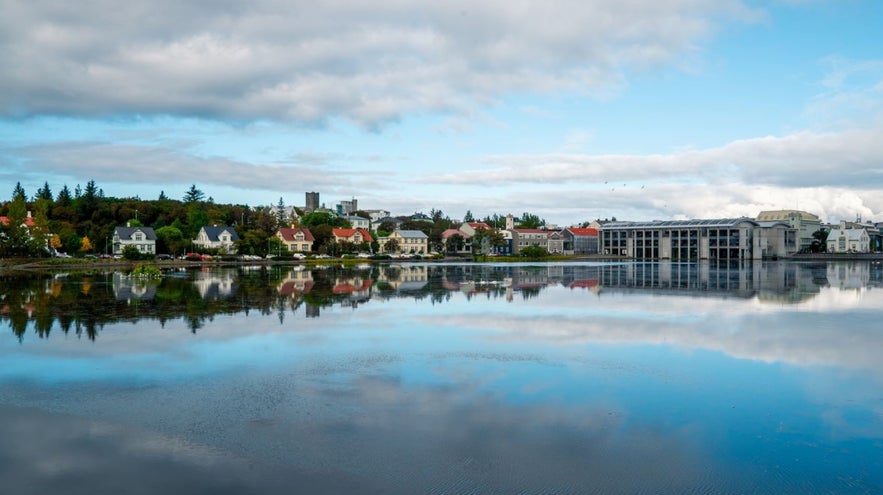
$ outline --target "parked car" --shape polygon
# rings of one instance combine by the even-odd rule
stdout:
[[[170,260],[174,259],[172,255],[168,254],[157,254],[156,257],[156,259],[161,260]]]

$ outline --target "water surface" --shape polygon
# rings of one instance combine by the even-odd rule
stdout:
[[[162,281],[140,283],[115,273],[0,275],[0,479],[5,493],[390,493],[663,493],[883,493],[883,278],[880,266],[869,263],[775,264],[736,266],[667,263],[573,264],[527,265],[367,265],[357,268],[249,267],[168,272]]]

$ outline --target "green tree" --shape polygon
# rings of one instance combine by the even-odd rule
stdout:
[[[540,246],[528,246],[520,250],[520,256],[531,259],[540,259],[546,257],[548,253],[546,249]]]
[[[17,199],[21,199],[22,201],[26,201],[27,197],[24,189],[19,182],[17,182],[12,194],[13,201]]]
[[[398,253],[401,247],[398,239],[393,238],[388,240],[387,241],[384,247],[384,252],[392,254],[393,253]]]
[[[56,199],[56,203],[58,206],[67,207],[71,206],[73,200],[69,189],[67,185],[65,184],[58,194]]]
[[[157,252],[164,253],[178,254],[183,252],[187,245],[185,241],[183,233],[177,227],[171,226],[159,227],[155,232],[157,237]]]
[[[20,194],[16,194],[8,207],[7,223],[2,226],[2,231],[0,237],[0,254],[7,256],[26,256],[32,254],[32,246],[30,233],[26,225],[27,209],[24,196]]]
[[[44,186],[38,190],[35,199],[44,199],[49,201],[53,201],[53,196],[51,191],[48,182],[44,182]]]
[[[541,219],[539,216],[525,212],[519,220],[517,221],[519,228],[530,229],[535,229],[539,228],[543,225],[545,225],[545,220]]]
[[[190,189],[185,193],[183,200],[186,203],[194,203],[201,202],[205,196],[203,192],[197,188],[195,184],[192,184]]]
[[[310,228],[312,232],[312,228],[321,225],[327,225],[332,227],[343,228],[349,227],[349,223],[343,219],[331,213],[320,211],[316,211],[304,216],[301,220],[301,226]]]

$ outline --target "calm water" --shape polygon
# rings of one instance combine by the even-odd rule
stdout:
[[[770,264],[736,267],[665,264],[421,265],[365,266],[351,270],[260,267],[169,272],[161,282],[135,283],[115,273],[0,275],[0,492],[19,494],[76,493],[535,494],[632,493],[665,494],[862,494],[883,492],[883,270],[868,263]]]

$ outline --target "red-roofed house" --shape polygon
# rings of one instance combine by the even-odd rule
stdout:
[[[373,242],[373,238],[369,232],[363,228],[355,229],[333,228],[332,232],[335,242],[339,243],[343,242],[347,242],[358,245],[364,242],[370,243]]]
[[[441,238],[444,244],[446,252],[458,254],[468,254],[472,252],[471,241],[472,234],[456,229],[447,229],[441,234]],[[459,235],[461,238],[459,243],[452,241],[448,242],[454,235]]]
[[[583,228],[569,227],[563,231],[564,237],[569,240],[565,243],[572,246],[573,254],[578,255],[590,255],[599,253],[599,234],[597,229],[593,228]]]
[[[306,228],[281,228],[274,234],[278,237],[290,252],[311,252],[314,241],[314,238],[311,232]]]
[[[26,216],[24,225],[28,228],[32,228],[34,225],[34,220],[32,216],[31,216],[29,211],[27,218]],[[9,218],[6,216],[0,216],[0,222],[4,226],[9,226]]]

